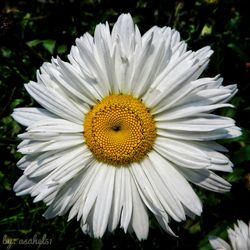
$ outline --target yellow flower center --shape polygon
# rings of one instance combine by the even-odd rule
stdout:
[[[133,162],[137,162],[143,159],[147,153],[151,150],[156,136],[156,129],[154,120],[147,107],[139,100],[129,95],[115,94],[104,98],[101,102],[98,103],[86,114],[84,122],[84,133],[85,141],[89,149],[90,149],[97,160],[116,166],[122,165],[126,165]]]

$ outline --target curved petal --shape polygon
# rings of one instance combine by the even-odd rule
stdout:
[[[104,180],[103,179],[103,184],[100,189],[98,194],[96,200],[93,213],[93,228],[94,236],[98,238],[103,236],[104,233],[107,227],[111,210],[112,202],[113,202],[114,182],[115,172],[115,168],[110,168],[109,166],[105,166],[107,169],[107,173]]]
[[[210,160],[206,154],[200,149],[184,141],[170,139],[158,137],[155,142],[154,149],[158,152],[165,158],[171,161],[177,165],[186,168],[193,168],[197,169],[206,168],[210,166]]]
[[[131,176],[128,169],[126,167],[122,167],[116,169],[114,189],[113,198],[112,210],[111,211],[109,221],[109,230],[112,231],[116,228],[120,220],[120,227],[124,229],[125,233],[126,232],[130,223],[131,218],[132,214],[132,199],[131,180]]]
[[[143,198],[143,200],[148,207],[154,214],[164,216],[168,221],[168,217],[166,212],[177,221],[180,221],[185,219],[184,211],[181,205],[179,200],[174,197],[172,193],[166,185],[164,185],[160,177],[153,171],[153,167],[148,165],[146,160],[144,160],[144,167],[134,163],[131,167],[131,173],[133,176],[135,182],[140,194]]]
[[[210,236],[209,239],[210,244],[213,249],[218,250],[216,249],[227,250],[231,250],[231,248],[229,244],[220,238],[214,236]]]
[[[148,235],[149,225],[149,221],[148,216],[145,205],[143,203],[136,187],[135,183],[132,181],[131,180],[132,200],[132,215],[130,224],[134,231],[136,235],[139,240],[146,239]]]
[[[179,168],[178,170],[191,182],[206,189],[216,192],[226,192],[230,191],[231,187],[230,183],[229,183],[222,178],[215,174],[213,172],[206,169],[193,169]]]
[[[88,111],[82,106],[80,110],[78,105],[77,107],[73,102],[51,89],[49,89],[43,86],[33,82],[29,82],[31,83],[25,85],[26,88],[29,93],[39,104],[52,113],[55,114],[60,117],[73,122],[80,124],[82,124],[84,112],[85,113]]]
[[[12,116],[16,121],[24,126],[29,126],[33,123],[39,121],[51,118],[56,118],[58,117],[45,109],[39,108],[15,108],[13,113]]]
[[[159,177],[160,175],[165,184],[174,196],[187,208],[193,213],[197,215],[201,215],[202,209],[201,203],[199,199],[188,182],[187,181],[183,176],[183,175],[176,170],[175,167],[162,157],[156,152],[152,151],[149,155],[149,160],[150,158],[151,164],[154,165],[154,168],[156,172],[157,170]]]

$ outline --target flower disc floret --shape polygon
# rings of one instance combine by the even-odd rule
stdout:
[[[153,118],[146,106],[139,100],[129,95],[110,95],[94,106],[85,117],[84,126],[84,134],[87,145],[95,156],[97,160],[117,166],[120,165],[126,165],[133,162],[137,162],[143,159],[145,156],[152,148],[156,135],[155,123]]]

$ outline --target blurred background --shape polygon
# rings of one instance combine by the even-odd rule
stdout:
[[[211,249],[208,242],[208,235],[215,235],[227,239],[226,229],[239,219],[249,222],[250,216],[250,204],[249,200],[250,186],[250,83],[249,79],[250,63],[250,15],[246,0],[196,0],[192,1],[154,0],[129,0],[125,1],[105,0],[0,0],[0,7],[0,139],[0,241],[2,249],[6,249],[9,243],[22,239],[44,238],[50,241],[48,244],[12,245],[11,249],[112,249],[197,249],[206,250]],[[182,38],[188,42],[189,49],[195,50],[207,45],[211,46],[214,51],[211,62],[203,75],[212,77],[220,73],[224,79],[224,85],[238,83],[239,92],[230,103],[235,104],[235,109],[220,109],[219,114],[234,118],[243,130],[243,135],[239,138],[220,142],[229,149],[228,157],[234,162],[235,168],[233,173],[221,175],[233,185],[230,193],[219,194],[194,187],[203,203],[204,209],[202,216],[179,223],[173,221],[170,225],[179,237],[175,238],[162,231],[152,216],[150,219],[150,230],[148,240],[139,242],[134,234],[124,234],[122,230],[117,230],[113,233],[106,233],[102,240],[92,239],[82,233],[78,222],[74,219],[67,223],[67,216],[59,217],[46,221],[42,216],[46,206],[41,202],[34,204],[31,197],[16,197],[12,189],[13,185],[22,173],[16,166],[16,162],[22,157],[16,151],[16,147],[19,142],[16,136],[24,129],[13,121],[10,115],[15,107],[19,107],[36,105],[26,92],[23,85],[30,80],[35,80],[36,70],[46,61],[50,61],[52,56],[58,56],[67,61],[67,55],[76,38],[87,32],[93,33],[96,24],[107,21],[113,25],[120,13],[131,13],[142,34],[154,25],[175,27],[181,34]]]

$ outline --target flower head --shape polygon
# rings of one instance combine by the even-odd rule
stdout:
[[[209,240],[211,245],[213,249],[218,250],[246,250],[250,249],[250,222],[249,225],[245,224],[242,220],[238,220],[238,225],[234,224],[234,230],[230,228],[227,230],[229,239],[231,244],[231,246],[226,242],[220,238],[213,236],[209,237]]]
[[[123,14],[118,19],[110,33],[109,24],[99,24],[95,30],[94,37],[87,33],[77,40],[68,57],[70,63],[53,58],[51,63],[44,63],[37,73],[37,82],[32,81],[25,85],[28,92],[43,108],[17,108],[13,114],[14,119],[26,127],[26,132],[18,136],[23,140],[18,147],[19,152],[25,155],[18,163],[18,167],[24,171],[23,175],[13,187],[18,196],[28,194],[35,197],[34,202],[43,201],[49,206],[44,215],[47,219],[69,212],[69,220],[75,217],[80,221],[83,232],[101,238],[106,230],[112,231],[119,226],[125,230],[134,231],[139,239],[147,238],[148,231],[148,210],[152,212],[161,226],[170,233],[174,235],[168,224],[171,218],[177,221],[185,220],[187,216],[199,215],[202,211],[201,202],[188,182],[190,182],[213,191],[220,192],[230,191],[230,184],[212,171],[216,170],[228,172],[232,171],[232,163],[221,153],[227,150],[213,140],[237,137],[241,133],[232,119],[212,114],[215,109],[233,106],[226,103],[237,91],[236,85],[222,86],[222,77],[198,78],[206,67],[213,51],[208,46],[195,52],[187,50],[187,44],[181,40],[178,32],[168,27],[153,27],[142,36],[129,14]]]

